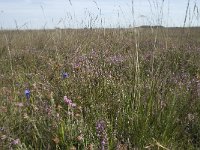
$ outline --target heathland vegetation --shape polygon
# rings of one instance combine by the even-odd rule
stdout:
[[[98,29],[50,30],[2,31],[0,33],[0,149],[6,149],[96,149],[178,149],[196,149],[200,148],[200,36],[200,28],[131,28],[129,29]]]

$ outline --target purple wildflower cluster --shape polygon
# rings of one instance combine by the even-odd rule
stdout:
[[[107,141],[106,126],[106,125],[105,121],[101,120],[99,120],[96,124],[96,128],[97,136],[99,139],[100,144],[100,148],[101,150],[105,150],[106,149]]]
[[[116,64],[122,63],[126,60],[125,59],[123,56],[119,55],[116,55],[109,57],[107,61],[111,63]]]
[[[69,106],[73,108],[77,107],[76,106],[76,103],[73,103],[71,99],[70,99],[66,96],[64,96],[64,102]]]
[[[90,53],[82,55],[81,54],[77,54],[76,58],[72,61],[72,67],[74,72],[78,71],[82,71],[81,72],[86,74],[89,75],[93,76],[97,71],[97,67],[99,63],[98,62],[99,54],[95,51],[92,49],[92,51]]]

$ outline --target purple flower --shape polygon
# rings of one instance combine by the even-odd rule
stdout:
[[[16,139],[12,141],[13,146],[14,145],[18,145],[20,143],[20,139]]]
[[[105,128],[105,122],[102,120],[101,120],[97,122],[96,127],[97,131],[100,132],[104,132]]]
[[[69,106],[73,108],[75,108],[77,106],[75,102],[74,104],[71,99],[67,98],[67,96],[64,96],[64,102]]]
[[[64,96],[64,102],[68,104],[69,105],[73,104],[72,103],[72,100],[68,98],[66,97],[68,96]]]
[[[69,77],[69,74],[67,72],[63,72],[65,73],[62,73],[62,78],[64,79]]]
[[[26,97],[27,100],[31,99],[30,98],[30,90],[26,89],[24,93]]]
[[[71,103],[71,105],[70,106],[74,108],[77,106],[76,103]]]
[[[96,125],[97,136],[98,136],[100,143],[100,148],[101,150],[105,150],[105,147],[107,143],[107,139],[106,128],[106,124],[103,120],[99,120]]]

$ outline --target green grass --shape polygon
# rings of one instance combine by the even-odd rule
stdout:
[[[0,148],[5,149],[12,148],[21,150],[28,149],[100,149],[102,140],[105,139],[105,147],[112,150],[122,147],[126,149],[196,149],[200,148],[200,71],[200,40],[199,36],[200,32],[200,28],[182,29],[177,28],[147,29],[110,29],[76,30],[0,31],[0,84]],[[73,109],[65,103],[63,98],[65,95],[78,105]],[[96,127],[99,120],[103,120],[105,127],[98,136]],[[30,104],[28,104],[23,91],[28,88],[31,92]],[[62,72],[68,72],[69,78],[62,79]],[[13,143],[19,138],[18,144]],[[18,106],[20,103],[24,103],[22,107]]]

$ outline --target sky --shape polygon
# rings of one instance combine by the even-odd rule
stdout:
[[[1,29],[30,29],[53,28],[77,28],[94,27],[92,28],[101,27],[125,27],[145,25],[161,25],[171,27],[179,26],[178,27],[184,26],[185,15],[187,8],[188,0],[71,0],[71,2],[68,0],[0,0],[0,25]],[[200,26],[200,13],[200,0],[189,0],[190,4],[188,8],[188,13],[185,26]]]

